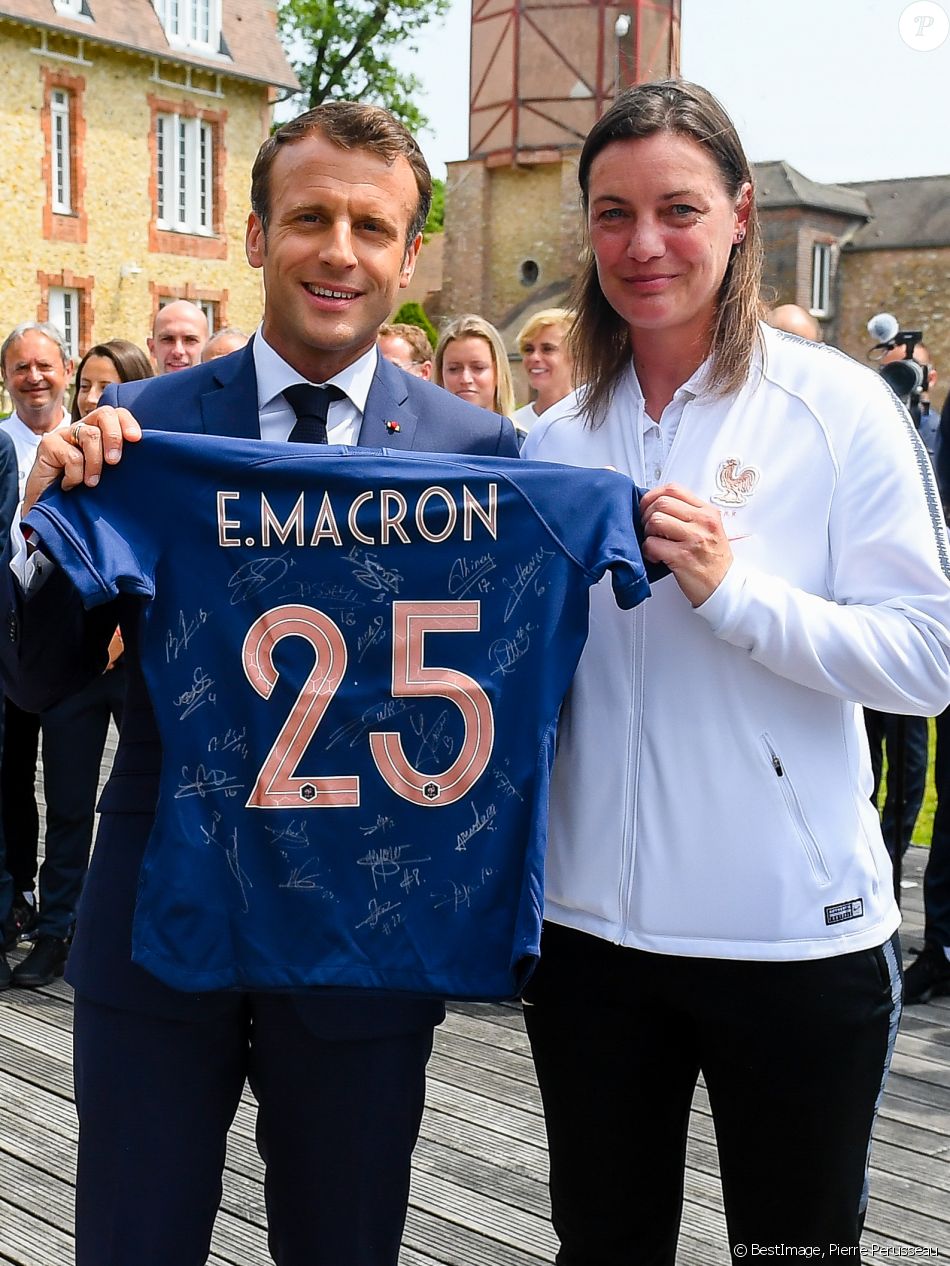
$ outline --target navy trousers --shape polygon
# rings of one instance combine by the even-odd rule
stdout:
[[[679,957],[624,948],[573,930],[545,924],[539,966],[525,993],[525,1020],[538,1074],[549,1144],[552,1217],[561,1245],[557,1266],[674,1266],[682,1206],[687,1130],[696,1077],[703,1072],[714,1120],[729,1237],[734,1263],[755,1256],[750,1246],[836,1246],[857,1250],[867,1201],[866,1170],[872,1127],[896,1036],[900,1007],[900,968],[896,937],[877,949],[825,959],[791,962],[755,962]]]
[[[902,853],[909,847],[924,795],[928,761],[928,723],[926,717],[899,717],[865,708],[865,722],[870,750],[873,778],[872,800],[876,805],[883,768],[883,757],[886,750],[888,762],[887,790],[881,816],[882,832],[889,855],[894,859],[896,850],[898,810],[894,774],[897,758],[898,720],[904,720],[904,805],[900,816]]]
[[[0,811],[0,929],[2,929],[11,908],[15,887],[7,867],[5,839],[2,822],[2,811]],[[2,752],[4,724],[4,708],[0,702],[0,750]],[[0,942],[0,952],[2,952],[2,942]]]
[[[409,1191],[410,1159],[424,1107],[426,1063],[432,1048],[432,1029],[362,1040],[328,1040],[314,1036],[292,995],[232,994],[204,1017],[176,1020],[107,1007],[76,995],[74,1054],[76,1097],[80,1122],[76,1223],[76,1266],[205,1266],[220,1195],[226,1136],[247,1078],[258,1102],[257,1145],[266,1166],[265,1199],[271,1253],[278,1266],[396,1266]]]

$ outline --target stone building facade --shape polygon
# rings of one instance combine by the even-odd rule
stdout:
[[[558,304],[577,269],[583,241],[577,189],[577,152],[558,156],[557,162],[538,161],[489,168],[477,159],[448,164],[446,241],[443,286],[436,308],[437,314],[453,315],[467,310],[488,315],[504,331],[518,326],[530,311]]]
[[[848,187],[860,190],[868,201],[872,218],[845,243],[841,252],[836,299],[835,343],[857,359],[865,357],[871,341],[865,328],[869,317],[882,311],[892,312],[904,329],[921,330],[939,378],[932,396],[939,403],[950,385],[950,175],[862,183]]]
[[[243,247],[251,164],[269,128],[275,93],[297,86],[276,35],[276,0],[0,0],[0,48],[5,80],[0,119],[6,213],[0,220],[0,304],[5,330],[23,320],[54,320],[79,354],[95,342],[122,336],[143,346],[157,308],[170,298],[187,297],[203,304],[214,326],[255,327],[261,312],[260,276],[246,265]]]
[[[872,210],[860,189],[811,181],[784,161],[755,164],[754,175],[765,253],[763,297],[768,304],[795,303],[813,312],[821,321],[827,337],[835,318],[835,290],[842,244],[869,221]]]
[[[933,400],[941,403],[950,383],[950,175],[836,185],[813,182],[785,162],[766,162],[754,166],[765,250],[763,298],[767,304],[796,303],[818,316],[825,341],[864,362],[872,342],[866,328],[868,318],[881,311],[893,312],[904,329],[921,329],[939,377]],[[518,375],[515,334],[532,311],[564,303],[577,270],[583,238],[575,163],[560,159],[554,181],[550,169],[508,167],[492,173],[478,159],[450,164],[443,286],[432,290],[427,310],[443,319],[462,311],[479,312],[500,327],[512,357],[521,394],[527,389]]]

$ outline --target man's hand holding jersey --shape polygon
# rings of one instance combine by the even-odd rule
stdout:
[[[23,516],[28,512],[47,488],[61,480],[64,490],[83,484],[92,488],[98,484],[104,464],[114,465],[120,461],[123,442],[137,442],[141,437],[141,428],[127,409],[103,406],[91,412],[84,420],[47,433],[40,442],[34,464],[27,481],[22,508]]]

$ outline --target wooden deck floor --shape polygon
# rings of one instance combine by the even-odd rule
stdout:
[[[455,1005],[438,1034],[429,1070],[427,1108],[415,1160],[411,1201],[401,1266],[532,1266],[553,1261],[555,1241],[547,1220],[545,1141],[539,1099],[519,1010],[508,1006]],[[68,1266],[72,1261],[72,1188],[77,1131],[71,1092],[71,990],[59,982],[41,991],[10,990],[0,996],[0,1262],[28,1266]],[[950,999],[906,1010],[894,1064],[877,1127],[872,1163],[872,1198],[864,1241],[866,1262],[881,1262],[871,1246],[907,1257],[913,1248],[950,1259]],[[254,1104],[246,1095],[230,1135],[224,1202],[215,1228],[212,1266],[267,1266],[260,1162],[253,1143]],[[692,1116],[687,1195],[679,1257],[684,1266],[728,1263],[711,1119],[703,1090],[698,1090]],[[919,882],[905,893],[905,945],[918,943],[922,923],[920,878],[926,854],[916,848],[908,858],[907,877]]]

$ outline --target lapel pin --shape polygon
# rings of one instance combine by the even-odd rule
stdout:
[[[388,420],[385,425],[388,432],[391,434],[399,433],[401,429],[399,422],[395,420]]]

